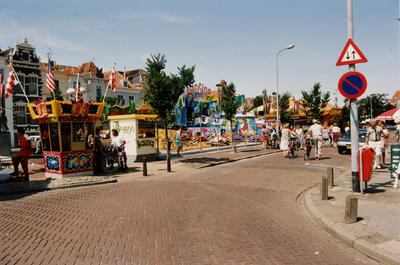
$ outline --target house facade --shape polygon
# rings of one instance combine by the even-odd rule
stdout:
[[[4,65],[0,67],[4,73],[4,84],[6,84],[10,65],[12,65],[18,77],[20,83],[15,86],[12,96],[5,100],[5,104],[7,123],[10,133],[12,147],[18,146],[18,138],[16,134],[17,127],[21,127],[25,129],[27,135],[39,135],[38,123],[37,120],[33,120],[28,110],[27,103],[36,101],[42,98],[42,88],[43,84],[40,66],[40,57],[37,56],[35,46],[29,44],[26,38],[24,38],[22,43],[15,42],[14,47],[0,52],[0,57],[5,58]]]

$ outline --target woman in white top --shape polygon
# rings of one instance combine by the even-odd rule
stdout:
[[[382,162],[381,160],[382,165],[385,165],[385,158],[387,143],[386,145],[387,141],[388,140],[384,141],[383,137],[384,138],[388,139],[389,137],[389,132],[386,127],[385,129],[386,124],[385,121],[381,120],[379,124],[382,129],[383,129],[383,133],[381,141],[381,150]]]
[[[283,150],[284,157],[287,157],[289,146],[290,135],[291,136],[296,137],[296,136],[293,132],[289,130],[289,124],[285,124],[282,129],[281,132],[282,136],[281,137],[280,149]]]
[[[337,146],[338,139],[340,134],[340,129],[337,125],[337,123],[334,123],[332,128],[333,140],[334,144],[334,148],[338,147]]]

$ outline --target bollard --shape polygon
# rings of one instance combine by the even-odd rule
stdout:
[[[346,197],[345,214],[345,223],[348,224],[354,223],[357,222],[358,206],[358,198],[352,197],[352,195],[350,195]]]
[[[328,167],[327,170],[328,182],[328,186],[332,188],[334,185],[334,176],[333,169],[332,167]]]
[[[167,172],[171,172],[171,170],[170,157],[168,154],[167,159]]]
[[[322,176],[321,179],[321,185],[320,190],[321,200],[328,200],[328,178],[326,176]]]
[[[147,168],[146,161],[146,157],[143,157],[143,176],[147,176]]]

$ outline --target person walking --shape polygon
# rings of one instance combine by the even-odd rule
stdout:
[[[303,148],[303,140],[304,132],[301,126],[301,125],[298,124],[296,129],[296,133],[298,141],[300,145],[300,148]]]
[[[325,147],[327,147],[329,142],[329,137],[330,131],[328,126],[326,125],[325,124],[322,130],[323,143],[325,144]]]
[[[17,135],[19,138],[19,142],[20,150],[17,154],[12,157],[12,161],[14,169],[14,172],[10,173],[11,176],[17,176],[18,174],[18,167],[20,163],[24,172],[25,177],[24,177],[23,181],[29,181],[28,160],[31,156],[31,152],[29,144],[27,140],[24,136],[25,131],[23,128],[19,127],[18,129],[17,127]]]
[[[332,128],[333,142],[333,147],[336,148],[337,148],[337,144],[339,136],[341,131],[339,127],[338,128],[337,123],[334,123]]]
[[[265,150],[266,146],[266,141],[268,140],[267,137],[268,131],[265,124],[264,126],[263,124],[262,131],[262,137],[263,147]]]
[[[315,156],[317,160],[321,160],[322,154],[322,127],[315,118],[314,120],[313,118],[313,124],[309,129],[305,135],[311,134],[315,145]]]
[[[180,157],[182,152],[182,141],[181,136],[182,128],[179,128],[175,133],[174,138],[175,143],[176,141],[177,147],[177,156]]]
[[[381,149],[382,157],[381,166],[385,165],[385,159],[386,153],[387,143],[389,136],[389,132],[385,126],[386,126],[386,122],[382,120],[379,124],[380,126],[383,130],[383,135],[381,141]],[[383,139],[384,138],[386,139]]]
[[[379,126],[377,126],[376,121],[375,119],[371,119],[370,122],[370,126],[367,130],[365,141],[365,144],[374,149],[375,153],[376,153],[375,160],[373,168],[374,169],[378,168],[379,170],[381,167],[381,148],[382,144],[382,140],[385,146],[386,145],[386,141],[385,137],[383,138],[382,139],[383,133],[383,129]]]
[[[289,148],[289,141],[291,136],[296,137],[296,136],[289,128],[289,124],[285,124],[282,129],[281,132],[281,138],[280,149],[283,150],[284,157],[287,157]]]

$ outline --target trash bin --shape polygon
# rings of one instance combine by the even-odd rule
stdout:
[[[373,148],[370,147],[362,149],[358,154],[359,168],[359,180],[361,180],[361,171],[360,169],[362,165],[363,181],[368,181],[371,179],[373,171],[373,167],[375,160],[375,154],[376,154]],[[362,152],[362,161],[360,161],[360,152]]]

